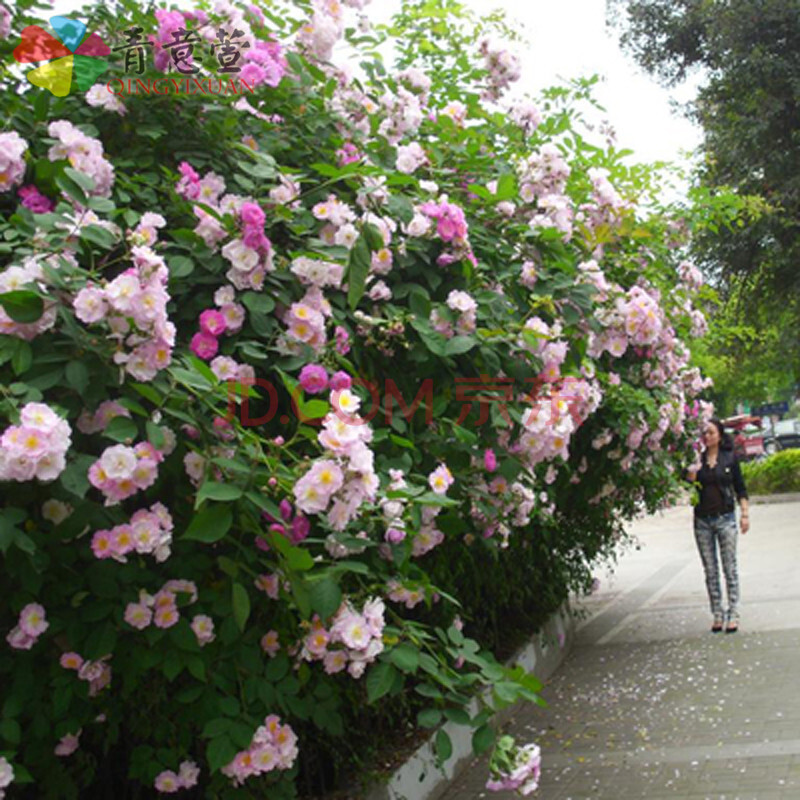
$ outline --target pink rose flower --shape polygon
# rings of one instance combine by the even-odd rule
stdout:
[[[348,373],[342,371],[338,371],[332,375],[329,384],[332,391],[340,391],[352,388],[352,380]]]
[[[217,340],[214,336],[200,332],[193,336],[190,344],[190,348],[197,357],[206,360],[210,360],[217,354],[219,345]]]
[[[326,369],[322,365],[309,364],[302,368],[299,379],[300,384],[304,391],[310,394],[318,394],[326,390],[328,386],[328,378]]]
[[[225,332],[227,324],[224,315],[219,311],[209,309],[204,311],[200,314],[199,323],[202,333],[206,334],[213,337],[218,337]]]

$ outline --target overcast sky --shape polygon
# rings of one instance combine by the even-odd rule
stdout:
[[[608,35],[605,24],[605,0],[461,0],[464,4],[482,14],[499,8],[505,10],[509,18],[518,22],[529,44],[519,50],[523,65],[522,89],[533,94],[546,87],[567,79],[599,74],[602,80],[594,94],[607,110],[607,118],[617,132],[619,148],[634,149],[636,161],[652,162],[659,160],[682,162],[681,152],[693,150],[700,143],[700,132],[695,126],[670,108],[670,94],[638,69],[620,50],[615,39]],[[373,22],[385,22],[400,5],[400,0],[374,0],[364,9]],[[68,13],[82,4],[79,0],[57,0],[53,4],[55,13]],[[694,87],[686,86],[681,93],[672,93],[681,103],[691,97]],[[178,0],[175,5],[189,8],[189,0]]]
[[[523,61],[522,88],[532,94],[564,80],[598,74],[603,80],[596,88],[596,97],[607,110],[607,117],[617,132],[619,147],[634,149],[638,161],[681,160],[680,152],[693,150],[700,142],[700,129],[670,109],[670,94],[636,67],[632,60],[622,54],[616,39],[608,35],[605,23],[606,3],[601,0],[461,0],[466,5],[482,15],[497,9],[503,9],[510,20],[517,20],[529,45],[514,44],[513,48]],[[400,0],[375,0],[366,10],[373,21],[386,21],[400,5]],[[695,86],[687,86],[672,95],[681,103],[692,98]]]

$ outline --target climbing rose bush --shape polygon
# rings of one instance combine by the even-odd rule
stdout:
[[[519,796],[528,796],[537,790],[541,769],[541,754],[539,746],[533,743],[522,746],[517,745],[513,737],[504,736],[499,739],[490,759],[490,777],[485,787],[490,791],[516,791]]]
[[[433,730],[445,719],[471,727],[476,753],[493,746],[493,712],[520,699],[538,701],[539,682],[520,667],[500,665],[491,650],[508,651],[515,625],[544,616],[591,580],[590,565],[620,545],[624,520],[667,501],[707,408],[700,398],[707,382],[690,363],[687,339],[702,330],[701,275],[681,258],[687,223],[657,203],[654,173],[628,164],[614,145],[597,146],[579,119],[591,81],[516,100],[505,93],[520,76],[504,22],[475,20],[455,4],[408,2],[388,30],[371,28],[362,2],[200,3],[191,11],[160,7],[152,15],[131,0],[86,8],[80,17],[109,44],[125,41],[124,30],[141,26],[146,52],[144,82],[175,74],[170,45],[181,28],[199,40],[185,64],[206,79],[217,75],[216,37],[235,30],[251,94],[110,94],[103,83],[58,99],[7,70],[0,80],[5,115],[0,139],[0,559],[6,598],[2,609],[0,781],[32,797],[86,798],[124,784],[132,798],[190,790],[197,796],[288,798],[356,785],[376,750],[411,723]],[[43,23],[25,0],[0,16],[11,32],[0,48],[8,58],[26,25]],[[522,750],[494,776],[535,785],[539,768],[535,750]],[[434,740],[440,761],[450,757],[451,740],[441,729]],[[103,79],[124,77],[124,56],[115,54]],[[379,60],[391,32],[392,61]]]

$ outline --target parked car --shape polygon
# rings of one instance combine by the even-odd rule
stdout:
[[[773,424],[771,431],[765,436],[764,447],[766,453],[771,454],[780,450],[784,450],[794,448],[800,448],[800,419],[789,419],[780,421]]]
[[[724,427],[732,432],[734,443],[734,451],[738,459],[744,461],[762,457],[765,455],[764,433],[761,424],[761,418],[748,415],[739,415],[722,420]]]

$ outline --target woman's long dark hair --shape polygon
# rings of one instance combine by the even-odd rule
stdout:
[[[717,428],[720,438],[720,442],[719,446],[720,450],[734,450],[734,442],[732,436],[726,432],[723,423],[718,418],[714,417],[707,421]]]

